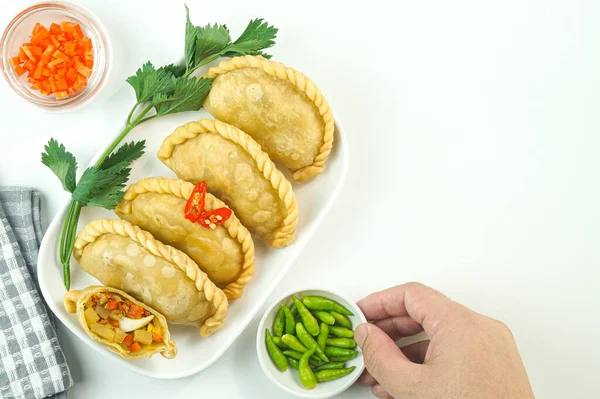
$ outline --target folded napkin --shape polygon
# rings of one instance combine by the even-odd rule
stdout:
[[[12,187],[0,188],[0,397],[20,399],[57,398],[62,399],[67,397],[67,391],[73,383],[64,355],[58,341],[55,321],[51,312],[46,308],[37,285],[37,262],[38,250],[42,237],[39,193],[32,188]]]

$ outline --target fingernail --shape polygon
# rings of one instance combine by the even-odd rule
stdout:
[[[364,342],[367,337],[368,333],[368,327],[366,323],[364,323],[359,325],[355,331],[355,340],[362,349],[362,347]]]

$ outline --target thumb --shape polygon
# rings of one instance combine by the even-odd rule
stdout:
[[[370,374],[385,388],[393,387],[397,385],[399,381],[407,381],[412,380],[411,376],[415,375],[417,365],[412,363],[402,352],[393,340],[383,331],[375,325],[368,323],[363,323],[358,326],[355,332],[355,339],[362,350],[365,366]]]

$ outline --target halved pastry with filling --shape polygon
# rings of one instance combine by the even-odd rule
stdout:
[[[175,172],[178,177],[194,183],[205,181],[210,190],[233,210],[244,226],[274,247],[282,247],[292,242],[298,219],[298,207],[291,184],[275,166],[268,156],[252,138],[238,128],[220,121],[201,119],[197,122],[191,122],[179,127],[164,140],[158,154],[159,159]]]
[[[249,232],[233,213],[222,225],[213,228],[193,222],[186,217],[186,205],[194,190],[194,184],[182,180],[159,177],[143,178],[129,187],[115,211],[118,216],[151,233],[155,238],[184,252],[201,268],[216,285],[223,289],[229,300],[240,298],[246,284],[250,281],[254,273],[254,244]],[[226,206],[224,203],[209,193],[205,193],[204,202],[204,211],[212,211]]]
[[[204,107],[217,119],[236,126],[254,138],[274,161],[286,166],[293,171],[293,179],[297,181],[307,180],[321,173],[325,168],[325,163],[331,151],[334,138],[334,120],[330,106],[317,86],[303,74],[278,62],[268,60],[259,56],[242,56],[223,61],[216,66],[209,69],[207,76],[214,79],[211,90],[204,103]]]
[[[84,270],[107,286],[114,287],[122,290],[155,309],[163,315],[169,323],[191,325],[198,327],[202,337],[209,336],[222,327],[228,310],[228,302],[226,296],[186,254],[155,239],[151,234],[123,220],[99,219],[89,223],[78,235],[74,245],[74,256]]]
[[[165,317],[150,307],[138,301],[123,291],[111,287],[91,286],[81,290],[72,290],[64,293],[64,307],[70,313],[76,313],[79,322],[89,337],[126,359],[138,359],[147,358],[159,353],[164,357],[170,359],[174,358],[178,352],[175,343],[170,338],[170,334]]]

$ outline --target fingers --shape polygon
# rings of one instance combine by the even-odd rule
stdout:
[[[364,361],[366,368],[376,381],[384,385],[390,384],[391,387],[399,379],[412,379],[411,376],[416,372],[413,368],[418,366],[410,362],[406,356],[401,351],[393,340],[383,331],[375,325],[367,323],[363,323],[357,327],[355,334],[355,338],[358,344],[362,349]]]
[[[414,320],[408,316],[396,316],[380,320],[373,322],[373,323],[390,336],[393,341],[397,341],[401,338],[411,336],[419,333],[423,331],[423,327]]]
[[[395,399],[390,395],[378,384],[371,386],[371,390],[374,396],[380,399]]]
[[[429,340],[426,340],[418,342],[400,348],[402,352],[411,362],[419,364],[425,363],[424,362],[430,342]],[[368,370],[365,370],[361,375],[357,381],[357,384],[364,386],[371,386],[379,383],[371,374],[370,374]]]
[[[431,288],[418,283],[408,283],[372,294],[358,302],[358,305],[366,316],[367,320],[380,320],[400,316],[409,316],[415,321],[422,326],[429,336],[433,338],[439,326],[439,323],[451,319],[454,304],[450,299],[439,292]]]
[[[364,370],[360,377],[358,378],[357,383],[358,385],[365,386],[371,386],[379,383],[377,381],[368,371],[369,370]]]
[[[414,363],[423,364],[429,347],[430,342],[429,340],[426,340],[418,342],[402,347],[401,350],[403,353],[410,361]]]

